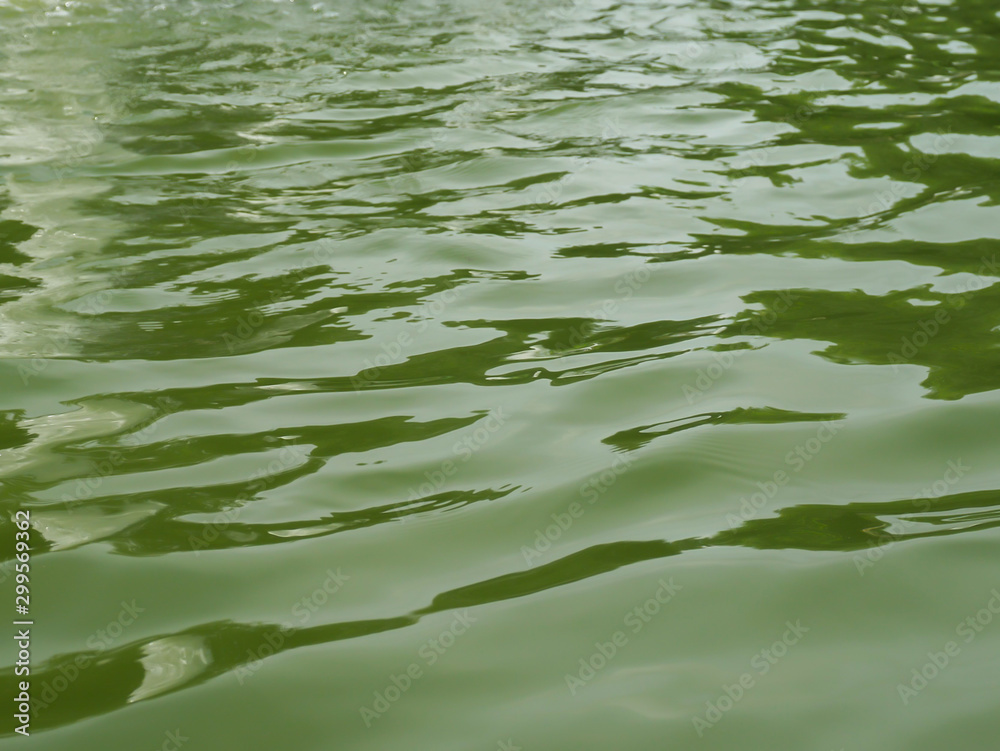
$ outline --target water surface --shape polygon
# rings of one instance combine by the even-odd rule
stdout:
[[[32,738],[17,738],[8,715],[0,742],[49,749],[516,749],[981,749],[996,737],[1000,580],[989,562],[1000,541],[1000,485],[993,449],[1000,417],[1000,149],[1000,17],[991,2],[675,2],[395,0],[376,2],[26,2],[0,2],[0,480],[5,510],[32,512]],[[5,660],[0,683],[15,694],[14,659]],[[12,591],[10,542],[3,588]]]

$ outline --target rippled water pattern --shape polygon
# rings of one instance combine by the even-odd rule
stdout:
[[[982,0],[887,3],[550,0],[325,2],[92,0],[60,3],[0,0],[0,481],[4,510],[3,612],[12,612],[14,510],[32,512],[32,737],[18,737],[6,708],[0,743],[42,749],[388,749],[568,751],[582,749],[986,749],[996,745],[1000,580],[989,561],[1000,540],[1000,478],[994,464],[1000,401],[1000,147],[1000,14]],[[16,694],[14,658],[3,657],[0,685]]]

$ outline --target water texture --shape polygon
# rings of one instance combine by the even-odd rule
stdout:
[[[59,3],[0,0],[0,468],[3,612],[13,615],[15,511],[31,512],[32,721],[29,739],[17,735],[9,704],[0,721],[0,746],[46,749],[423,749],[465,751],[616,749],[977,750],[996,746],[1000,576],[989,562],[1000,542],[1000,475],[994,463],[1000,412],[1000,12],[985,0],[914,2],[496,0],[333,2],[91,0]],[[0,663],[4,697],[18,692],[13,650]]]

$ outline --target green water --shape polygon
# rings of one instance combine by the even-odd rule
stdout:
[[[1000,416],[1000,14],[985,0],[894,3],[550,0],[329,2],[96,0],[46,4],[0,0],[0,430],[2,609],[15,629],[15,511],[30,511],[31,736],[18,736],[9,698],[0,725],[3,749],[417,749],[459,751],[618,749],[977,750],[996,746],[1000,576],[988,561],[1000,544],[1000,478],[993,464]],[[17,649],[9,639],[0,671],[4,697],[18,694]]]

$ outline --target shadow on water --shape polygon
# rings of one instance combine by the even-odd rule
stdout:
[[[781,294],[773,292],[757,292],[744,297],[745,301],[763,306],[764,312],[746,312],[720,336],[741,336],[746,323],[760,317],[769,323],[757,326],[774,339],[829,341],[832,345],[816,353],[832,361],[846,365],[859,364],[891,366],[894,370],[907,366],[920,366],[929,370],[923,384],[931,398],[954,399],[1000,387],[1000,285],[977,275],[963,291],[952,293],[935,292],[928,286],[873,295],[861,291],[797,290],[794,305],[785,306]]]
[[[621,451],[633,451],[641,448],[656,438],[707,425],[726,425],[749,424],[763,425],[802,422],[817,422],[841,420],[847,416],[843,413],[805,413],[768,407],[761,408],[738,408],[724,412],[702,413],[621,431],[604,439],[603,442]]]
[[[123,226],[106,245],[105,255],[120,264],[104,302],[86,316],[76,357],[158,359],[216,357],[274,349],[363,341],[371,336],[353,322],[370,312],[404,313],[446,289],[500,279],[513,283],[537,276],[523,269],[488,273],[469,269],[412,281],[408,289],[364,289],[337,266],[337,243],[406,226],[443,233],[448,225],[495,238],[522,238],[556,231],[530,221],[579,208],[642,198],[690,207],[727,234],[691,232],[688,244],[588,243],[557,246],[558,258],[612,258],[633,254],[653,260],[687,260],[714,254],[769,254],[854,261],[898,261],[981,275],[984,261],[993,265],[996,242],[866,241],[851,234],[876,230],[931,204],[1000,200],[1000,160],[949,151],[955,137],[991,136],[998,105],[982,94],[949,95],[958,85],[989,79],[988,60],[1000,64],[990,33],[999,22],[987,2],[953,2],[935,18],[879,2],[850,10],[854,34],[831,37],[839,23],[815,17],[798,22],[795,54],[776,48],[768,64],[775,75],[796,79],[835,59],[842,89],[774,91],[743,81],[700,79],[699,58],[672,67],[685,86],[700,86],[719,98],[705,108],[746,112],[757,122],[785,128],[759,145],[767,160],[747,160],[742,150],[687,140],[686,158],[722,162],[718,183],[688,190],[640,184],[630,193],[610,192],[538,202],[536,187],[562,184],[573,172],[553,170],[468,188],[443,191],[426,175],[480,156],[480,149],[452,149],[450,116],[473,96],[476,84],[445,85],[430,104],[417,88],[365,92],[335,87],[322,93],[344,110],[408,112],[331,122],[318,118],[276,118],[277,90],[261,85],[258,104],[235,97],[176,103],[178,77],[194,90],[209,89],[210,76],[197,72],[213,61],[246,58],[247,74],[282,71],[290,61],[255,40],[240,43],[235,36],[213,46],[209,31],[193,29],[188,43],[125,56],[107,83],[128,106],[124,114],[103,128],[103,139],[136,158],[121,174],[101,168],[105,192],[77,201],[81,213],[111,217]],[[923,287],[880,295],[806,289],[794,309],[761,333],[768,338],[831,341],[822,355],[835,362],[900,365],[891,356],[930,370],[924,384],[932,398],[953,399],[997,387],[995,290],[967,290],[958,307],[954,297]],[[539,368],[486,377],[487,373],[537,344],[553,353],[576,328],[592,327],[573,348],[589,352],[652,350],[693,338],[712,322],[711,317],[684,322],[661,321],[626,328],[596,321],[445,321],[456,327],[500,329],[505,337],[483,345],[416,355],[366,381],[367,388],[460,382],[459,372],[476,373],[471,383],[514,384],[539,377],[563,384],[680,353],[659,353],[563,371]],[[820,145],[837,150],[847,174],[854,181],[908,186],[905,193],[877,187],[852,216],[815,217],[802,224],[762,223],[726,216],[740,185],[760,180],[793,188],[805,168],[795,149]],[[545,152],[551,160],[643,157],[620,133],[600,139],[564,135]],[[363,46],[396,28],[391,15],[362,16],[338,32],[350,46]],[[297,147],[303,160],[324,164],[323,176],[299,185],[256,177],[290,161]],[[347,142],[384,141],[398,132],[427,131],[413,148],[352,157]],[[945,67],[923,55],[955,28],[976,29],[960,36],[977,54],[956,57]],[[446,207],[495,193],[524,195],[525,203],[467,214],[448,212]],[[584,91],[600,66],[581,62],[578,70],[551,72],[548,89]],[[129,312],[130,297],[115,290],[165,288],[179,292],[177,302]],[[932,341],[908,358],[899,331],[918,332],[939,311],[949,317]],[[496,135],[518,118],[510,109],[477,109],[459,124],[493,128]],[[297,268],[276,274],[239,273],[259,255],[286,251]],[[365,195],[364,185],[412,172],[419,190]],[[0,227],[0,253],[15,254],[30,228],[6,221]],[[302,52],[323,71],[334,51],[301,30]],[[710,40],[769,44],[767,33],[713,31]],[[536,158],[536,145],[499,147],[496,152],[512,160]],[[773,19],[789,18],[812,5],[795,3],[761,12]],[[874,104],[881,96],[926,93],[912,103]],[[32,280],[9,277],[2,294],[17,296]],[[384,62],[391,47],[359,58],[361,69]],[[755,314],[748,308],[734,320],[724,337]],[[518,102],[529,117],[546,105]],[[743,298],[767,306],[768,291]],[[266,23],[243,19],[246,29],[266,30]],[[316,387],[337,389],[340,384],[328,378]],[[169,161],[189,154],[190,167]],[[179,171],[169,175],[156,172],[169,164]],[[635,64],[652,72],[659,67],[648,61]],[[234,273],[220,276],[217,269],[230,264]],[[148,192],[156,201],[129,200]]]
[[[88,409],[89,404],[36,426],[8,412],[0,424],[0,439],[12,449],[0,466],[0,485],[9,503],[21,498],[21,505],[33,509],[33,526],[40,535],[33,548],[35,556],[101,540],[108,541],[117,552],[129,555],[158,555],[172,552],[276,544],[294,538],[321,536],[375,524],[406,520],[410,516],[502,498],[518,488],[515,484],[496,489],[432,492],[379,506],[352,511],[336,511],[315,520],[256,524],[239,520],[247,505],[262,498],[269,491],[317,472],[333,457],[428,440],[474,425],[489,417],[489,412],[419,422],[408,416],[390,416],[362,422],[278,428],[266,432],[226,436],[226,453],[220,453],[217,435],[152,442],[160,418],[180,410],[185,402],[165,396],[166,392],[145,405],[145,428],[141,422],[115,445],[78,447],[72,428],[74,416]],[[114,495],[102,487],[109,478],[191,466],[222,457],[258,456],[258,470],[247,479]],[[59,494],[62,500],[39,503],[29,500],[49,490]],[[184,517],[211,513],[212,519],[202,522],[186,521]],[[122,433],[122,425],[114,422],[102,432]],[[94,424],[78,418],[76,424]]]
[[[833,505],[811,504],[784,508],[773,518],[745,520],[740,526],[707,537],[681,540],[621,541],[594,546],[532,569],[510,573],[438,594],[428,606],[402,616],[304,627],[293,624],[244,624],[220,621],[106,650],[96,649],[60,655],[33,669],[34,730],[46,730],[110,712],[133,703],[199,684],[284,651],[352,639],[414,625],[424,616],[529,596],[614,571],[622,567],[713,547],[734,546],[771,550],[798,550],[848,553],[922,539],[1000,527],[1000,491],[990,490],[924,499]],[[16,681],[12,666],[0,672],[0,686],[13,695]],[[887,532],[891,524],[901,520],[914,532]],[[14,734],[9,717],[1,733]]]

